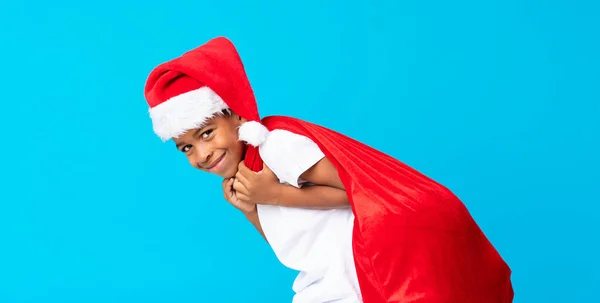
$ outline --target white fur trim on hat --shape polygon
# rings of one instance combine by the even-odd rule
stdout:
[[[223,112],[223,110],[228,108],[227,104],[214,91],[207,87],[203,87],[198,89],[181,94],[170,99],[150,109],[149,111],[153,126],[154,132],[164,141],[177,137],[189,130],[200,127],[209,119]]]
[[[242,124],[239,128],[238,132],[239,140],[243,141],[247,143],[256,147],[262,144],[267,138],[269,131],[264,125],[259,122],[255,121],[249,121]]]

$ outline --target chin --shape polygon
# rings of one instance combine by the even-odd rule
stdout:
[[[230,169],[226,172],[221,175],[221,177],[226,178],[231,178],[235,177],[235,175],[237,172],[237,168],[235,169]]]

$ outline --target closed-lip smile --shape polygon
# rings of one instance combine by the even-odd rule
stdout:
[[[219,158],[210,165],[204,168],[207,170],[214,170],[219,167],[219,166],[225,157],[226,153],[223,153]]]

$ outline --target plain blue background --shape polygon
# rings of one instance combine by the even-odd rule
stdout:
[[[264,241],[245,219],[221,198],[220,179],[194,171],[170,143],[163,144],[152,132],[142,88],[152,67],[222,34],[234,40],[243,58],[263,115],[277,114],[294,115],[335,129],[393,155],[456,191],[514,271],[515,302],[598,302],[599,270],[598,226],[599,136],[599,7],[596,1],[563,0],[459,1],[305,1],[288,4],[278,1],[162,1],[110,1],[83,3],[79,1],[7,1],[0,6],[1,116],[0,303],[31,302],[290,302],[295,273],[280,265]]]

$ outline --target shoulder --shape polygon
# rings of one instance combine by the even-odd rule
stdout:
[[[280,180],[295,186],[299,186],[299,176],[315,164],[325,156],[316,143],[309,138],[286,130],[275,129],[270,132],[266,140],[261,146],[259,150],[261,157],[267,166],[277,175]]]
[[[288,146],[307,145],[316,145],[311,139],[305,136],[297,134],[287,130],[277,129],[270,131],[268,137],[263,145],[284,145]]]

